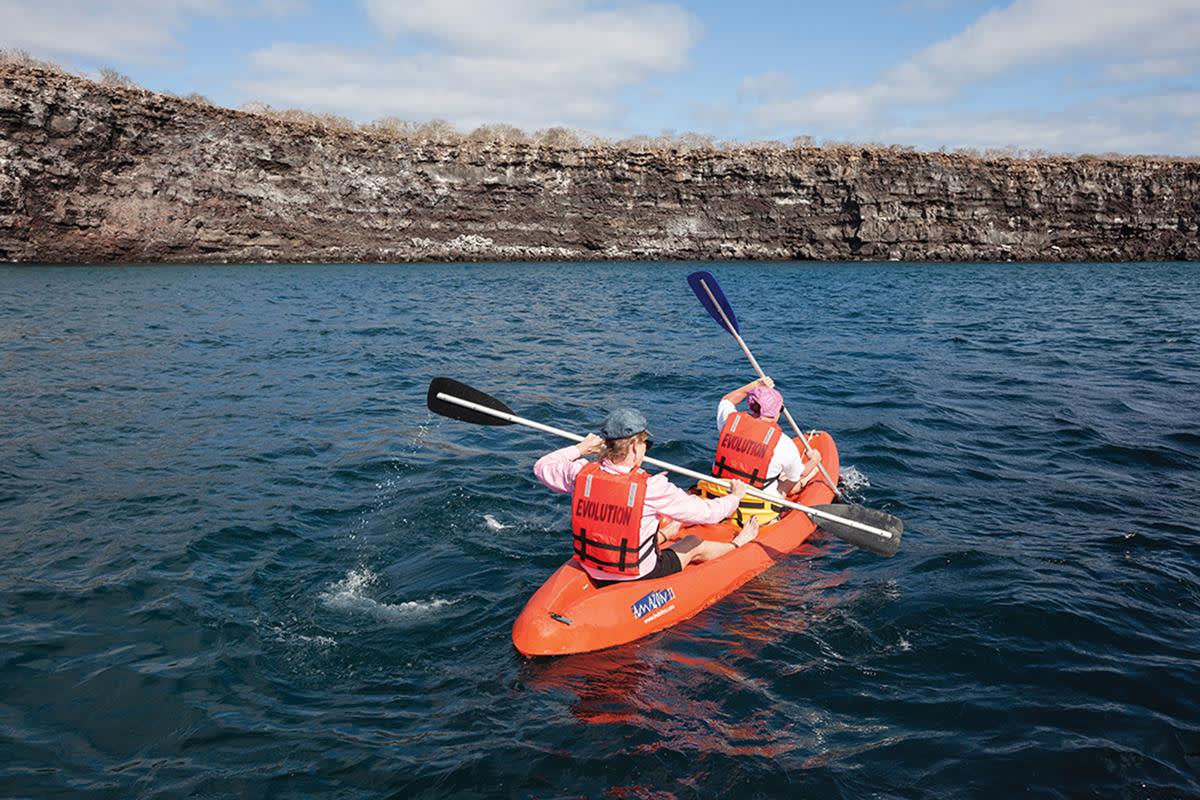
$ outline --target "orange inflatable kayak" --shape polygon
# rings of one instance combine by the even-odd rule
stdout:
[[[713,561],[690,565],[680,573],[662,578],[613,584],[598,589],[574,560],[568,560],[532,596],[513,625],[513,642],[518,651],[527,656],[561,655],[592,651],[627,643],[686,620],[715,603],[800,546],[817,527],[804,513],[788,509],[778,520],[762,528],[755,540]],[[822,453],[822,462],[834,482],[838,481],[839,465],[837,449],[829,434],[822,432],[809,437],[813,447]],[[831,503],[835,493],[819,474],[794,500],[809,506]],[[711,525],[685,527],[684,533],[711,540],[730,541],[737,531],[729,521]]]

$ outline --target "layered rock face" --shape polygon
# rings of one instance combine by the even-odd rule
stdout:
[[[24,262],[195,262],[600,259],[1200,260],[1200,161],[1147,158],[1070,158],[982,160],[959,155],[850,148],[700,152],[614,147],[553,148],[529,144],[417,143],[365,132],[335,131],[214,107],[149,92],[104,86],[73,76],[10,65],[0,67],[0,260]]]

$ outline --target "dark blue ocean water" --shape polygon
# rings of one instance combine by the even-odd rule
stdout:
[[[450,375],[499,396],[524,415],[582,433],[616,402],[636,403],[650,416],[660,458],[703,469],[715,439],[714,406],[722,393],[754,377],[734,342],[704,314],[685,284],[688,264],[0,268],[0,796],[31,797],[935,797],[1179,797],[1200,795],[1200,402],[1200,267],[1180,264],[1053,265],[752,264],[710,264],[739,313],[746,338],[804,426],[832,431],[864,503],[900,515],[908,525],[901,554],[887,561],[823,536],[697,618],[630,647],[556,660],[524,661],[510,645],[510,626],[525,600],[568,554],[566,501],[538,487],[529,467],[560,442],[521,428],[476,428],[428,415],[423,398],[431,376]]]

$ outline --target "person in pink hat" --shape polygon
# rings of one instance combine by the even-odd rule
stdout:
[[[770,377],[764,377],[729,392],[720,401],[717,412],[717,425],[720,433],[711,474],[717,478],[742,480],[768,494],[783,498],[799,489],[817,473],[817,460],[806,464],[793,440],[783,432],[777,421],[783,409],[783,398]],[[753,518],[764,524],[777,517],[781,507],[751,496],[745,496],[733,516],[740,525]],[[710,481],[701,481],[699,488],[702,496],[714,497],[726,494],[724,487]],[[740,411],[736,408],[745,399],[747,411]]]

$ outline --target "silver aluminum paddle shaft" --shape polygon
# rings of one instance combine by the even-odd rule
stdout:
[[[736,340],[760,378],[766,378],[765,373],[736,329],[731,323],[724,311],[705,281],[701,278],[698,282],[703,287],[713,306],[720,315],[726,327]],[[785,405],[783,409],[784,415],[795,432],[802,440],[808,453],[812,455],[814,451],[808,438],[801,430]],[[827,483],[841,500],[845,500],[845,498],[832,479],[821,462],[817,462],[817,466]]]
[[[557,428],[484,406],[443,393],[437,393],[437,399],[520,425],[559,436],[577,442],[582,441],[585,437]],[[824,512],[817,509],[764,493],[751,487],[746,493],[772,503],[803,512],[810,515],[830,520],[890,540],[894,538],[891,532],[842,517]],[[655,459],[646,457],[643,462],[699,480],[706,480],[730,488],[731,482]]]

